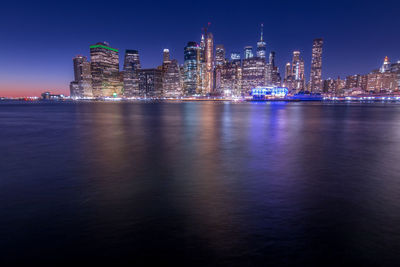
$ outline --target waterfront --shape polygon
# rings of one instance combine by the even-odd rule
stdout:
[[[400,105],[393,103],[308,103],[262,102],[244,103],[222,102],[148,103],[91,103],[36,103],[0,102],[0,165],[1,175],[0,260],[5,263],[47,261],[67,262],[79,258],[91,263],[172,261],[177,264],[243,266],[266,265],[334,264],[392,265],[400,259]]]

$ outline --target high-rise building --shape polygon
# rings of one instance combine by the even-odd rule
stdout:
[[[200,44],[197,48],[197,79],[196,92],[194,92],[198,95],[204,95],[206,94],[205,89],[205,82],[206,84],[205,75],[206,66],[205,59],[206,55],[205,53],[206,47],[206,43],[205,36],[206,35],[202,34],[200,42]]]
[[[325,93],[336,94],[336,80],[332,79],[333,78],[329,78],[323,81],[323,92]]]
[[[383,92],[391,92],[398,91],[399,88],[398,85],[397,73],[385,72],[380,72],[376,71],[369,74],[368,73],[367,80],[367,91],[370,92],[382,93]]]
[[[361,75],[357,74],[355,75],[347,76],[346,78],[345,85],[345,89],[349,89],[362,88],[361,84],[362,80],[362,79]]]
[[[171,62],[170,61],[170,53],[169,49],[164,49],[163,52],[163,64]]]
[[[139,81],[139,86],[140,96],[146,98],[159,98],[163,96],[163,91],[162,74],[162,70],[158,69],[141,69],[138,71]]]
[[[273,66],[275,66],[275,59],[276,53],[273,51],[271,51],[269,55],[269,64]]]
[[[104,42],[102,43],[97,43],[90,46],[91,64],[92,83],[93,93],[94,97],[109,97],[119,95],[121,95],[123,86],[120,81],[119,68],[119,60],[118,49],[110,47],[108,43]]]
[[[163,81],[163,95],[164,97],[173,98],[179,97],[183,95],[182,87],[181,74],[179,66],[178,61],[174,59],[175,60],[170,60],[168,63],[164,63],[163,78],[162,83]]]
[[[390,66],[390,72],[393,73],[397,74],[398,87],[400,88],[400,61],[395,62],[397,63],[392,63]]]
[[[231,55],[231,57],[230,57],[232,61],[239,60],[241,59],[241,57],[240,53],[236,52],[232,52]]]
[[[294,51],[293,53],[292,66],[292,74],[294,82],[294,88],[297,92],[305,89],[305,72],[304,61],[301,57],[300,55],[300,51]]]
[[[263,29],[264,25],[262,23],[261,25],[261,34],[259,42],[257,42],[257,57],[265,59],[266,57],[266,44],[263,39]]]
[[[225,60],[225,49],[223,45],[221,43],[220,45],[216,45],[215,62],[216,66],[220,66],[220,65],[224,64]]]
[[[78,98],[86,98],[93,97],[92,86],[92,78],[91,74],[90,63],[88,62],[86,57],[82,56],[77,56],[73,59],[74,75],[74,81],[70,83],[70,93],[71,97]]]
[[[213,93],[214,81],[214,41],[213,34],[208,32],[207,31],[205,38],[206,38],[205,55],[205,83],[204,92],[205,94],[209,94]]]
[[[188,96],[196,95],[197,91],[197,87],[199,80],[199,71],[198,64],[201,60],[200,55],[201,52],[196,42],[188,42],[187,46],[184,49],[184,94]]]
[[[129,97],[140,96],[139,87],[139,82],[138,71],[141,67],[139,57],[139,52],[136,50],[126,50],[125,53],[124,63],[123,70],[124,96]]]
[[[383,63],[382,67],[380,68],[380,72],[382,73],[390,71],[390,68],[391,64],[388,57],[386,56]]]
[[[265,85],[270,86],[280,86],[281,84],[281,78],[279,73],[279,69],[275,64],[275,57],[276,53],[273,51],[271,51],[269,55],[269,60],[266,66],[266,80]]]
[[[288,62],[287,64],[286,62],[285,69],[285,78],[283,79],[287,80],[291,75],[292,77],[292,67],[290,62]]]
[[[265,72],[266,64],[265,59],[257,57],[253,57],[251,58],[247,58],[242,61],[242,95],[246,96],[249,95],[252,89],[258,86],[265,86],[265,76],[266,70]]]
[[[310,79],[310,91],[313,93],[320,93],[322,90],[322,58],[323,44],[323,40],[324,39],[320,38],[319,39],[315,39],[313,42],[312,55],[311,70]]]
[[[217,67],[220,82],[217,85],[217,91],[221,94],[228,97],[233,96],[241,96],[241,88],[242,72],[240,62],[236,61],[226,62],[222,65]]]
[[[244,49],[244,58],[246,59],[253,58],[254,54],[253,56],[253,47],[251,46],[246,46]]]

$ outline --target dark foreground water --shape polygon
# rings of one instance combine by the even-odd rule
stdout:
[[[62,263],[139,263],[148,265],[154,263],[194,266],[341,265],[347,263],[380,266],[395,266],[400,262],[400,105],[392,104],[254,103],[197,103],[0,103],[0,264],[42,262],[56,266]]]

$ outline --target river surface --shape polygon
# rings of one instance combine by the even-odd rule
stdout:
[[[400,104],[378,103],[236,103],[196,102],[174,103],[42,103],[0,102],[0,264],[44,263],[56,266],[62,263],[99,263],[148,265],[154,263],[194,266],[249,266],[306,265],[311,266],[355,264],[378,266],[393,266],[400,263]]]

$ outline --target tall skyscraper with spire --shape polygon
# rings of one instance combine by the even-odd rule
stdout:
[[[198,45],[197,48],[197,71],[196,90],[196,94],[199,95],[204,95],[205,81],[205,49],[206,45],[205,36],[206,35],[202,34],[199,47]]]
[[[264,42],[263,35],[263,30],[264,26],[265,25],[261,24],[261,34],[260,39],[257,43],[257,57],[265,59],[266,57],[266,43]]]
[[[312,55],[311,70],[310,81],[310,91],[313,93],[318,93],[322,92],[322,58],[323,44],[323,40],[324,39],[320,38],[319,39],[315,39],[313,42]]]
[[[208,94],[212,93],[213,89],[214,81],[214,41],[213,34],[206,31],[205,57],[205,84],[204,93]]]

